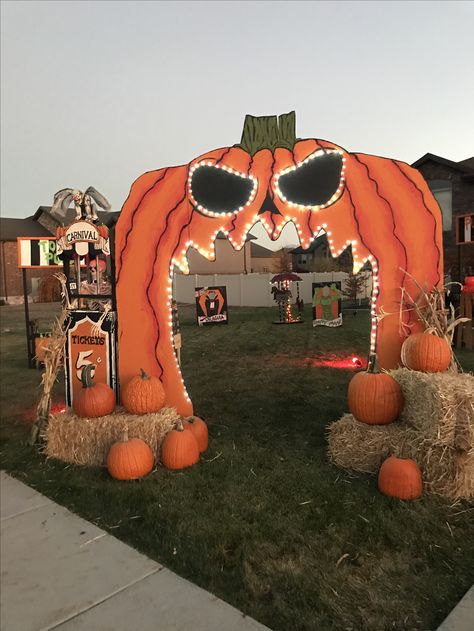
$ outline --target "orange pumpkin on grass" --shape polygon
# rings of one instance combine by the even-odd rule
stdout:
[[[190,416],[182,421],[184,429],[191,431],[194,435],[197,441],[199,449],[201,453],[207,450],[208,446],[208,429],[207,425],[204,420],[199,417],[195,416]]]
[[[123,435],[122,440],[113,444],[109,452],[107,459],[107,467],[111,476],[119,480],[132,480],[140,478],[148,474],[152,471],[154,463],[154,458],[152,450],[143,440],[136,438],[129,439],[127,430]]]
[[[165,398],[165,393],[161,381],[156,377],[149,375],[142,369],[140,375],[133,377],[124,389],[122,396],[122,402],[127,411],[133,414],[144,414],[157,412],[164,406]]]
[[[177,470],[189,467],[198,462],[200,455],[198,443],[192,431],[185,431],[182,422],[178,421],[176,428],[170,431],[166,436],[162,444],[162,450],[161,459],[164,466],[170,469]]]
[[[108,415],[114,411],[116,403],[115,393],[111,387],[103,383],[94,383],[92,376],[92,371],[96,366],[89,364],[83,368],[81,375],[81,379],[83,386],[74,398],[73,404],[73,408],[76,414],[81,417],[95,418]]]
[[[404,459],[391,456],[384,461],[380,467],[378,479],[378,487],[380,492],[388,496],[406,500],[421,498],[423,488],[421,470],[415,461],[411,459]]]
[[[376,364],[376,355],[370,357],[367,371],[357,373],[349,383],[348,394],[348,402],[350,411],[357,420],[364,423],[380,425],[389,424],[397,419],[403,408],[404,398],[400,387],[396,380],[388,374],[378,372]]]
[[[430,373],[442,372],[448,369],[451,362],[452,356],[451,348],[446,339],[424,332],[426,333],[413,333],[404,341],[401,351],[401,358],[404,365],[408,368],[412,370]]]

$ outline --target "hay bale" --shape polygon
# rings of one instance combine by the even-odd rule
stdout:
[[[408,425],[415,427],[435,444],[454,447],[462,451],[468,452],[474,448],[474,376],[466,373],[458,374],[451,372],[428,374],[403,368],[389,372],[400,385],[405,399],[405,403],[400,420]]]
[[[47,456],[70,463],[89,466],[105,466],[108,452],[113,443],[122,438],[123,433],[126,428],[130,438],[140,438],[148,444],[158,460],[161,442],[165,436],[173,427],[179,416],[174,408],[164,408],[156,413],[141,415],[133,415],[118,407],[112,415],[90,419],[77,417],[71,409],[51,417],[46,432],[46,444],[45,451]]]
[[[375,474],[386,457],[393,455],[404,458],[413,458],[418,464],[422,472],[425,490],[452,499],[474,499],[474,446],[466,451],[458,449],[455,445],[442,445],[432,431],[429,437],[419,429],[410,424],[399,421],[386,426],[373,426],[360,423],[348,414],[329,426],[328,440],[330,460],[338,466],[358,472]]]
[[[350,414],[346,414],[340,419],[330,425],[328,434],[329,452],[331,461],[337,466],[358,472],[367,473],[374,473],[378,472],[380,465],[392,452],[392,445],[399,441],[400,427],[397,423],[382,426],[378,425],[371,425],[359,422]]]

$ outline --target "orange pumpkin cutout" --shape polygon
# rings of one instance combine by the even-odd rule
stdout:
[[[380,492],[388,496],[406,500],[418,499],[422,494],[423,488],[422,477],[420,469],[416,462],[410,459],[404,459],[391,456],[383,462],[379,471],[378,482],[378,487]]]
[[[377,352],[382,369],[398,366],[403,339],[400,335],[399,319],[401,288],[406,288],[415,301],[420,294],[412,278],[429,291],[443,280],[442,225],[440,209],[421,174],[407,163],[360,153],[351,153],[331,142],[315,139],[296,139],[294,112],[282,116],[257,117],[247,116],[240,144],[210,151],[185,165],[147,172],[134,182],[116,225],[116,291],[119,327],[119,377],[122,388],[142,368],[162,380],[168,404],[185,417],[194,411],[183,382],[172,344],[171,297],[173,270],[175,266],[188,273],[186,253],[193,246],[210,260],[215,258],[214,241],[219,232],[226,234],[236,250],[242,248],[251,227],[260,220],[272,240],[276,240],[287,223],[293,221],[299,233],[302,247],[307,249],[321,230],[326,231],[332,256],[337,256],[348,247],[352,248],[355,272],[370,260],[373,276],[371,352]],[[405,311],[401,314],[405,324],[415,331],[421,329],[413,312]],[[382,308],[388,315],[376,323]]]

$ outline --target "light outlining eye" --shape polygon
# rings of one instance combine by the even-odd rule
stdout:
[[[215,165],[209,162],[202,162],[192,167],[189,173],[188,182],[191,201],[198,211],[206,215],[220,217],[224,215],[232,215],[242,210],[254,200],[257,189],[257,180],[252,176],[240,173],[226,166]]]
[[[340,150],[319,150],[311,155],[298,165],[286,169],[277,175],[275,179],[276,192],[282,200],[292,206],[314,209],[322,208],[334,202],[341,194],[344,182],[345,158]]]

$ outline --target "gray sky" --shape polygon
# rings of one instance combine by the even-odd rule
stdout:
[[[278,114],[296,109],[298,136],[329,139],[350,150],[388,156],[411,162],[428,151],[457,161],[474,155],[472,60],[474,56],[474,2],[294,2],[61,2],[2,2],[1,117],[1,216],[21,217],[32,214],[38,206],[51,204],[53,194],[60,188],[95,186],[119,210],[134,179],[145,170],[186,163],[203,152],[240,141],[244,115]]]

